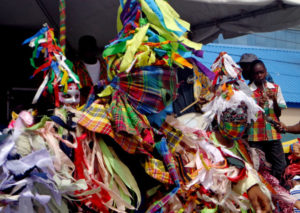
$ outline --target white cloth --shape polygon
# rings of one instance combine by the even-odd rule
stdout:
[[[296,185],[290,190],[290,194],[298,200],[300,200],[300,185]],[[299,210],[295,208],[294,207],[294,212],[300,213],[300,210]]]
[[[277,101],[278,105],[282,108],[286,108],[286,103],[282,94],[282,92],[280,86],[278,86],[277,97]],[[269,89],[273,89],[275,88],[274,84],[267,81],[266,86]],[[257,88],[254,82],[249,85],[250,89],[252,92],[256,90]],[[269,108],[273,108],[273,102],[272,100],[268,100],[269,106]]]
[[[84,63],[85,66],[88,72],[90,77],[91,77],[93,84],[94,85],[96,85],[98,83],[100,75],[100,65],[101,67],[99,60],[96,60],[98,61],[94,64],[90,64]]]

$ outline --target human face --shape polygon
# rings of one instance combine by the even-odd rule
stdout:
[[[80,93],[78,88],[76,84],[73,83],[73,84],[68,85],[68,90],[65,94],[64,92],[59,92],[59,102],[62,104],[60,105],[75,107],[79,104],[80,98]]]
[[[255,84],[256,84],[260,85],[264,83],[266,78],[266,69],[263,64],[257,63],[259,64],[256,64],[253,68],[253,72],[254,80]]]

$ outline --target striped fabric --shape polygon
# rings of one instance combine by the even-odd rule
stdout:
[[[185,184],[186,184],[192,180],[189,174],[190,174],[194,173],[191,171],[187,171],[187,169],[184,165],[184,163],[182,157],[179,153],[176,153],[174,156],[174,157],[176,160],[176,166],[178,167],[178,171],[182,182]]]
[[[290,191],[290,194],[298,200],[300,200],[300,185],[298,185],[294,186]],[[299,210],[295,208],[294,209],[294,213],[300,213],[300,210]]]
[[[183,133],[179,130],[175,128],[166,122],[164,122],[161,127],[160,130],[165,135],[167,139],[168,147],[171,153],[174,153],[176,149],[176,146],[179,144],[183,137]]]
[[[66,44],[66,7],[65,0],[60,0],[59,5],[59,9],[60,17],[59,15],[60,21],[60,36],[59,41],[60,39],[60,44],[63,54],[65,54]]]
[[[79,77],[80,83],[82,88],[83,87],[92,87],[93,85],[92,79],[91,78],[83,62],[82,61],[78,61],[74,63],[74,71]],[[100,58],[98,58],[98,59],[100,63],[100,75],[99,80],[103,80],[107,81],[107,77],[106,64],[104,60]]]
[[[300,143],[300,138],[298,138],[288,141],[282,142],[283,149],[284,153],[289,154],[287,153],[291,153],[292,149],[291,151],[292,146],[296,143]]]
[[[265,141],[280,140],[281,136],[271,124],[265,121],[264,115],[261,111],[260,113],[259,111],[257,120],[253,123],[249,129],[248,134],[248,141]],[[265,86],[266,88],[275,92],[277,97],[277,101],[280,108],[286,108],[286,104],[283,98],[280,87],[278,85],[267,82]],[[273,107],[273,102],[269,101],[264,108],[265,112],[265,115],[271,118],[275,121],[279,121],[275,114]],[[256,87],[254,83],[250,84],[250,88],[253,92],[253,96],[257,102],[259,98],[263,95],[264,91],[263,91]]]
[[[129,73],[125,72],[119,73],[117,77],[115,77],[111,83],[112,86],[126,94],[128,99],[129,103],[140,112],[144,114],[157,113],[164,109],[169,104],[176,99],[177,91],[177,80],[176,73],[173,69],[149,66],[138,69],[132,69]]]

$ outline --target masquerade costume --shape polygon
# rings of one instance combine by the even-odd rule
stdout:
[[[253,185],[259,184],[265,193],[270,196],[268,190],[261,182],[255,170],[248,164],[244,164],[243,160],[225,147],[218,144],[210,135],[210,137],[204,132],[197,129],[190,128],[183,125],[176,119],[169,117],[166,121],[168,124],[183,132],[183,137],[180,143],[178,144],[174,153],[177,162],[182,188],[177,195],[180,200],[184,199],[186,203],[183,205],[186,211],[190,211],[197,209],[203,205],[203,199],[207,210],[228,209],[234,212],[239,212],[250,208],[250,204],[243,195]],[[236,167],[239,168],[239,172],[235,173],[236,177],[229,180],[223,175]],[[247,178],[244,177],[242,171],[246,171]],[[197,195],[196,191],[201,191],[201,193]],[[225,164],[223,163],[225,159]]]
[[[12,212],[17,212],[21,209],[27,212],[34,212],[38,209],[47,212],[62,212],[75,211],[88,211],[92,209],[103,212],[108,212],[108,208],[123,212],[127,209],[134,209],[134,205],[139,205],[141,199],[139,190],[134,178],[128,169],[115,154],[114,150],[106,147],[103,141],[94,135],[81,134],[75,123],[82,114],[74,108],[56,108],[54,115],[50,117],[44,116],[40,122],[29,128],[30,124],[19,115],[16,124],[6,138],[1,138],[1,169],[0,173],[1,179],[1,196],[5,199],[1,199],[1,210]],[[45,27],[34,36],[24,42],[36,44],[34,55],[38,55],[39,51],[46,52],[45,57],[46,62],[34,72],[43,71],[46,76],[51,76],[50,80],[46,77],[37,94],[35,100],[37,101],[43,90],[54,92],[57,104],[71,104],[78,101],[78,90],[79,84],[69,83],[74,82],[79,83],[76,76],[73,72],[60,49],[55,42],[52,29]],[[136,203],[131,203],[131,194],[135,193]],[[14,164],[20,166],[10,167]],[[91,137],[94,145],[91,145]]]
[[[212,118],[215,114],[218,122],[218,129],[222,136],[232,142],[231,147],[226,147],[238,156],[242,158],[258,171],[262,176],[259,182],[265,184],[272,193],[272,198],[274,203],[279,204],[280,208],[276,205],[275,212],[290,212],[296,200],[280,185],[278,180],[270,174],[270,169],[264,164],[265,160],[260,160],[264,154],[260,152],[257,154],[254,150],[254,154],[250,148],[245,143],[242,138],[246,125],[251,123],[251,120],[256,121],[258,115],[262,116],[264,112],[262,110],[255,102],[250,95],[246,95],[243,90],[239,90],[238,84],[234,85],[231,88],[230,84],[226,84],[227,90],[224,85],[220,86],[223,92],[216,92],[217,95],[213,101],[204,108],[205,113],[204,116],[208,119]],[[226,67],[222,66],[225,75],[220,83],[221,85],[225,78],[228,82],[234,82],[230,74],[226,71]],[[214,132],[210,137],[215,143],[221,145]],[[220,59],[224,56],[221,52]]]
[[[127,0],[121,1],[118,16],[118,35],[106,48],[103,55],[108,67],[108,84],[102,92],[98,94],[99,98],[81,111],[72,108],[68,109],[74,116],[71,122],[76,122],[77,126],[69,125],[64,116],[59,116],[57,111],[55,115],[61,119],[44,117],[39,123],[24,132],[33,131],[32,136],[40,135],[41,141],[33,143],[43,147],[42,151],[35,153],[36,147],[28,150],[30,158],[22,157],[19,160],[29,164],[25,170],[15,171],[10,160],[20,157],[13,151],[20,132],[16,128],[9,140],[0,143],[0,164],[4,169],[0,171],[1,178],[1,196],[6,198],[2,206],[9,210],[30,207],[29,212],[36,208],[51,208],[51,212],[56,212],[50,200],[52,194],[55,201],[55,207],[68,211],[66,203],[76,206],[74,211],[119,212],[127,212],[131,210],[138,210],[150,212],[165,211],[171,212],[216,211],[220,208],[234,212],[250,208],[249,199],[244,194],[249,188],[258,182],[258,178],[252,168],[239,157],[221,146],[216,147],[204,132],[186,128],[175,122],[164,123],[160,127],[149,122],[148,118],[162,112],[176,99],[177,80],[175,66],[192,68],[192,62],[212,81],[216,74],[204,68],[201,62],[201,45],[188,40],[184,35],[189,29],[189,24],[182,20],[169,4],[163,0]],[[43,82],[42,92],[47,83],[49,89],[52,85],[57,89],[59,85],[68,86],[66,76],[60,76],[60,72],[65,73],[63,69],[72,70],[64,67],[65,58],[56,45],[44,50],[47,54],[49,62],[37,71],[40,71],[52,64],[53,56],[58,60],[50,70],[51,83]],[[135,178],[112,144],[122,148],[124,153],[139,156],[144,166],[145,172],[158,184],[146,192],[141,191],[138,184],[149,184],[143,179]],[[36,180],[49,189],[50,193],[36,193],[37,189],[31,184]],[[73,149],[74,157],[73,162],[59,145],[60,141]],[[36,51],[40,50],[38,43],[43,47],[45,39],[51,37],[39,35],[32,40],[36,45]],[[232,92],[233,88],[226,95],[233,100],[239,100]],[[62,137],[66,131],[72,136],[73,140]],[[248,110],[255,112],[259,109],[255,106],[248,106]],[[232,107],[239,107],[238,101],[233,102]],[[226,56],[226,63],[231,64],[232,60]],[[21,181],[26,190],[18,188]],[[235,75],[236,70],[232,69],[230,74]],[[52,32],[45,29],[47,35]],[[244,82],[238,82],[241,88]],[[218,112],[217,107],[212,108]],[[71,71],[68,76],[73,76]],[[252,120],[251,114],[248,119]]]

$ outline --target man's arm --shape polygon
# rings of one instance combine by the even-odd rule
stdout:
[[[241,194],[247,193],[249,200],[252,206],[256,211],[257,212],[266,213],[271,212],[272,208],[271,201],[271,195],[267,188],[262,184],[260,179],[258,176],[257,172],[247,163],[245,163],[247,170],[247,177],[235,184],[234,183],[233,189],[236,193]]]
[[[250,201],[252,205],[256,212],[267,213],[271,212],[272,209],[271,208],[270,201],[266,195],[261,191],[260,187],[257,184],[251,187],[251,188],[247,190],[247,194]]]
[[[300,134],[300,122],[294,125],[290,126],[286,126],[284,123],[280,122],[280,126],[279,131],[282,132],[284,131],[290,133],[296,134]]]

